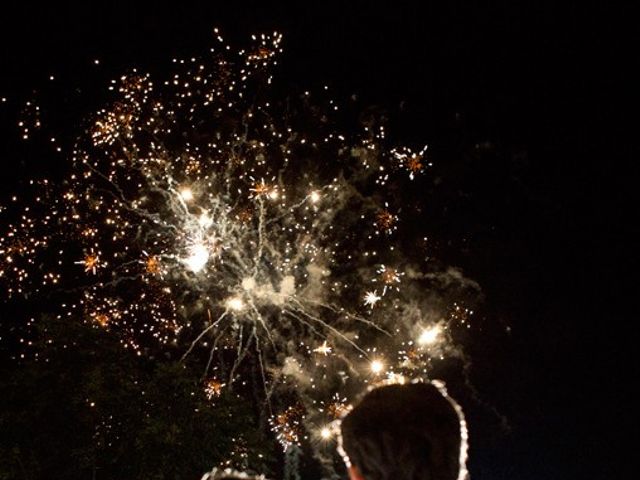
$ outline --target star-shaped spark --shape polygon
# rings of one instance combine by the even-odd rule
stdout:
[[[313,350],[315,353],[319,353],[325,355],[325,356],[332,352],[332,347],[328,345],[326,341],[324,341],[321,345]]]
[[[76,264],[83,265],[86,273],[90,272],[95,275],[97,270],[100,266],[100,262],[99,255],[93,252],[93,249],[89,254],[85,255],[84,259],[79,261],[73,262]]]
[[[371,308],[373,308],[378,301],[382,298],[378,295],[376,291],[370,291],[365,294],[364,303],[366,305],[370,307]]]

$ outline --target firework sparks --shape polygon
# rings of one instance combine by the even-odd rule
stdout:
[[[332,420],[337,420],[342,418],[351,410],[351,406],[347,404],[347,399],[343,397],[336,393],[328,402],[329,403],[322,402],[323,407],[319,410],[322,412],[326,412]]]
[[[107,315],[103,313],[98,313],[93,315],[93,320],[100,326],[104,328],[106,328],[109,324],[110,319],[109,319],[108,315]]]
[[[149,257],[148,257],[145,263],[145,268],[146,272],[153,275],[160,274],[161,272],[161,263],[159,258],[155,256],[151,256]]]
[[[309,196],[310,201],[314,204],[317,204],[321,199],[322,198],[320,193],[316,191],[312,191]]]
[[[283,448],[285,450],[294,445],[299,445],[301,440],[304,436],[304,429],[303,424],[304,410],[301,405],[289,406],[284,412],[273,416],[270,420],[271,426]]]
[[[405,169],[409,172],[409,177],[412,181],[418,173],[422,173],[426,167],[431,167],[433,164],[425,162],[425,157],[427,146],[425,146],[418,152],[414,152],[409,148],[405,147],[392,149],[391,153],[397,161],[399,166]]]
[[[182,189],[181,189],[179,194],[181,199],[186,202],[191,202],[194,198],[193,191],[189,188],[184,188]]]
[[[438,325],[436,325],[431,327],[424,329],[421,333],[418,339],[418,344],[425,346],[427,345],[431,345],[437,342],[439,338],[442,333],[442,328]]]
[[[258,372],[269,412],[275,411],[269,401],[280,392],[296,391],[296,404],[271,417],[272,428],[285,449],[300,443],[308,430],[326,440],[334,435],[328,424],[350,411],[346,400],[375,380],[405,381],[404,373],[424,372],[435,355],[443,356],[444,329],[451,323],[468,328],[471,311],[458,306],[442,322],[418,332],[419,326],[429,325],[415,288],[421,278],[408,255],[401,253],[397,239],[403,232],[402,205],[388,205],[392,182],[409,183],[405,175],[393,175],[399,170],[408,171],[411,181],[430,166],[425,147],[418,151],[390,144],[383,127],[365,126],[348,135],[331,124],[338,103],[329,97],[312,106],[308,92],[301,96],[297,108],[284,108],[289,101],[271,97],[272,69],[281,51],[280,34],[255,36],[252,46],[235,52],[218,36],[220,46],[208,58],[176,63],[166,79],[138,73],[122,76],[110,84],[111,101],[94,112],[88,129],[74,138],[74,150],[68,153],[71,172],[62,187],[44,182],[33,184],[33,200],[13,200],[2,213],[0,244],[0,282],[9,297],[56,293],[62,300],[54,309],[58,318],[79,318],[121,338],[122,344],[140,354],[168,343],[183,349],[183,361],[202,361],[205,395],[213,400],[240,377]],[[21,125],[26,138],[39,123],[40,109],[30,104],[32,122]],[[335,393],[336,378],[345,391]],[[88,275],[77,275],[80,265]]]
[[[317,353],[324,355],[329,355],[332,351],[332,347],[328,345],[326,341],[324,341],[320,346],[314,349],[314,352]]]
[[[365,304],[366,305],[372,308],[376,305],[377,302],[381,300],[382,297],[379,296],[376,291],[370,291],[365,294],[364,302]]]
[[[193,272],[196,273],[200,272],[206,265],[209,260],[209,252],[206,246],[198,242],[189,249],[189,254],[184,260],[185,265]]]
[[[238,297],[233,297],[228,299],[225,303],[228,309],[233,311],[238,312],[242,311],[245,307],[245,305],[242,299]]]
[[[224,387],[226,386],[226,384],[214,378],[212,378],[206,382],[205,389],[204,388],[205,394],[209,400],[220,396]]]
[[[385,367],[384,363],[380,360],[377,359],[370,362],[370,369],[373,374],[377,375],[383,372],[385,368]]]
[[[326,427],[322,427],[319,433],[320,437],[324,440],[328,440],[333,436],[333,432],[330,426],[324,426]]]
[[[74,263],[84,266],[85,272],[89,273],[90,272],[95,275],[100,265],[99,255],[92,252],[86,255],[83,260]]]
[[[396,224],[399,218],[386,209],[384,209],[377,212],[375,224],[378,229],[385,232],[389,234],[393,233],[396,229]]]

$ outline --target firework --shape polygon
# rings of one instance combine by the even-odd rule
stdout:
[[[304,410],[301,405],[295,405],[289,407],[282,412],[273,416],[270,420],[272,430],[276,433],[276,437],[286,451],[291,445],[299,445],[301,440],[304,436],[304,428],[303,424]]]
[[[338,130],[330,120],[339,107],[327,90],[316,99],[308,92],[286,99],[273,98],[270,88],[281,47],[281,34],[255,36],[251,46],[237,51],[229,48],[216,31],[217,45],[206,59],[175,60],[169,76],[157,79],[134,71],[111,82],[109,104],[98,109],[67,153],[71,173],[63,183],[33,182],[34,198],[14,199],[2,213],[0,248],[0,281],[7,298],[23,296],[61,299],[53,312],[61,318],[76,318],[118,336],[125,347],[142,354],[162,347],[177,350],[183,361],[203,363],[204,394],[212,400],[248,372],[259,371],[267,410],[278,393],[295,394],[297,404],[271,416],[271,426],[285,449],[305,439],[305,425],[321,425],[320,437],[332,438],[328,425],[348,412],[348,400],[372,382],[428,373],[434,360],[454,350],[447,326],[454,323],[468,325],[469,312],[458,305],[449,318],[428,304],[429,296],[420,265],[397,246],[403,225],[401,206],[394,205],[389,186],[415,180],[431,166],[424,147],[417,151],[405,146],[390,145],[383,126],[365,125],[350,133]],[[30,105],[31,124],[41,129],[39,108]],[[22,123],[23,133],[27,138],[33,129]],[[257,369],[242,367],[251,361]],[[208,374],[215,367],[216,379]]]
[[[435,343],[439,338],[442,332],[440,325],[436,325],[425,329],[422,331],[418,339],[418,344],[423,345],[431,345]]]
[[[214,378],[212,378],[206,382],[205,389],[205,394],[209,400],[210,400],[221,395],[222,391],[226,384]]]

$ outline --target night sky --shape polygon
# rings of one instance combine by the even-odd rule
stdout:
[[[86,3],[80,7],[3,6],[0,27],[1,64],[0,97],[23,98],[53,74],[69,85],[83,85],[133,66],[151,70],[176,56],[188,56],[208,48],[212,26],[218,26],[229,41],[241,41],[253,32],[278,30],[284,34],[284,53],[277,76],[281,85],[313,89],[327,84],[344,97],[356,92],[364,103],[393,112],[393,127],[410,139],[426,139],[438,171],[444,177],[442,216],[434,219],[451,238],[438,252],[443,261],[459,266],[482,286],[485,296],[480,333],[476,332],[467,347],[473,365],[469,374],[481,400],[464,399],[471,425],[471,471],[473,479],[610,479],[626,472],[631,462],[625,458],[625,433],[631,433],[631,420],[626,420],[637,360],[629,361],[632,325],[638,319],[622,313],[626,303],[634,301],[628,282],[633,262],[621,246],[633,229],[621,208],[629,205],[623,194],[631,180],[625,173],[637,148],[626,147],[632,126],[622,120],[631,107],[623,91],[627,67],[617,62],[629,40],[624,27],[612,21],[626,12],[605,12],[577,1],[565,6],[519,5],[505,1],[466,5],[473,2],[425,2],[369,4],[345,1],[341,7],[321,3],[288,7],[210,5],[206,7],[130,6]],[[6,172],[2,176],[2,189],[10,189],[35,168],[57,168],[20,147],[16,125],[2,112],[1,153]],[[492,409],[508,420],[506,428]]]

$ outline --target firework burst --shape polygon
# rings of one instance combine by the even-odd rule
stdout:
[[[271,96],[273,68],[281,51],[280,34],[254,36],[252,46],[236,51],[227,46],[216,30],[217,45],[207,59],[175,60],[170,76],[158,79],[134,71],[110,83],[111,101],[94,114],[67,154],[72,171],[63,183],[34,182],[34,198],[14,199],[4,213],[0,243],[0,281],[7,298],[38,295],[59,300],[55,313],[61,317],[77,318],[120,337],[122,344],[142,354],[165,345],[186,361],[202,362],[205,394],[212,400],[250,370],[242,367],[247,362],[257,366],[273,428],[285,448],[305,438],[304,425],[327,425],[348,411],[348,400],[375,381],[404,378],[398,373],[428,375],[433,360],[454,352],[448,327],[464,314],[448,318],[440,306],[429,306],[424,277],[414,273],[410,277],[391,265],[409,265],[413,260],[397,248],[401,209],[389,207],[389,185],[411,179],[417,182],[428,166],[425,147],[416,152],[407,147],[389,145],[383,128],[365,127],[347,135],[330,122],[338,106],[325,92],[313,103],[307,92],[286,101]],[[272,401],[281,391],[295,396],[294,404],[273,415]],[[208,375],[215,366],[216,378]]]

